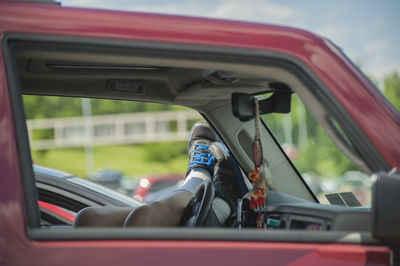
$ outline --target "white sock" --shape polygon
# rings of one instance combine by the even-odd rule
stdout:
[[[203,182],[208,180],[211,181],[211,177],[209,173],[205,169],[199,168],[194,168],[196,169],[192,169],[188,176],[186,178],[183,185],[177,190],[183,190],[191,192],[194,195],[197,191],[199,187]]]
[[[191,192],[194,195],[197,191],[200,185],[205,181],[210,180],[211,182],[211,177],[208,171],[204,169],[200,168],[196,168],[191,170],[191,171],[184,181],[184,184],[177,190],[183,190]],[[212,208],[220,224],[224,224],[227,218],[229,218],[231,211],[229,204],[226,201],[219,197],[213,199]]]

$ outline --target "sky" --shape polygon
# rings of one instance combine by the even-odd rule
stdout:
[[[400,0],[338,0],[332,1],[310,0],[189,0],[115,0],[111,1],[99,0],[62,0],[62,6],[73,6],[130,11],[134,11],[204,17],[219,18],[288,26],[305,29],[328,38],[343,49],[349,58],[358,65],[368,75],[381,84],[384,77],[396,71],[400,74],[400,53],[398,49],[400,45],[400,18],[398,14],[400,10]]]

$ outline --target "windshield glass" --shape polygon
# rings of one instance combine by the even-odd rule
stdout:
[[[321,203],[327,203],[352,206],[369,206],[371,199],[371,183],[368,175],[357,168],[336,146],[297,95],[293,94],[292,101],[291,113],[287,114],[266,114],[261,116],[262,119],[277,140],[288,157]],[[352,193],[359,203],[355,202]],[[343,192],[353,192],[351,193],[341,193]]]

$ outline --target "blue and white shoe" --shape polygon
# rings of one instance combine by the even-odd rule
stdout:
[[[206,170],[212,178],[214,174],[214,167],[216,163],[216,158],[209,153],[209,148],[211,144],[219,139],[217,135],[208,123],[204,121],[196,123],[192,128],[189,138],[188,145],[189,161],[189,165],[188,170],[186,175],[188,175],[192,169],[201,168]]]
[[[215,132],[207,122],[203,121],[201,122],[197,122],[192,128],[189,139],[189,146],[188,150],[190,159],[187,174],[188,175],[192,169],[201,168],[207,170],[215,187],[217,195],[225,199],[234,205],[236,205],[237,199],[248,193],[248,189],[244,181],[242,172],[237,162]]]
[[[217,161],[214,171],[213,181],[217,196],[219,196],[227,201],[231,206],[231,207],[235,207],[238,199],[241,199],[244,195],[248,193],[248,189],[246,184],[244,180],[244,177],[236,160],[230,153],[226,146],[220,142],[215,142],[210,145],[209,150],[211,156],[215,157]]]

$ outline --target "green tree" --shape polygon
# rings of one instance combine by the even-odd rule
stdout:
[[[384,78],[384,86],[383,93],[393,105],[397,110],[400,110],[400,78],[399,73],[395,72]]]
[[[82,102],[81,98],[50,96],[24,95],[23,98],[26,115],[27,119],[54,118],[62,117],[81,116],[82,114]],[[185,109],[184,107],[175,106],[163,104],[159,104],[135,101],[112,100],[104,99],[91,99],[92,115],[98,115],[141,112],[150,112]]]
[[[323,178],[340,176],[345,172],[351,170],[355,170],[355,166],[345,157],[328,136],[312,114],[304,105],[298,96],[294,94],[292,98],[291,114],[271,114],[263,115],[262,118],[272,132],[279,143],[283,146],[289,144],[295,147],[298,151],[298,156],[291,159],[300,173],[305,172],[312,173],[318,177]],[[287,127],[289,122],[291,130],[291,139],[285,136],[283,128]]]
[[[26,117],[28,119],[34,119],[47,118],[60,117],[81,116],[81,100],[76,98],[64,97],[44,96],[28,95],[24,95],[23,98]]]

